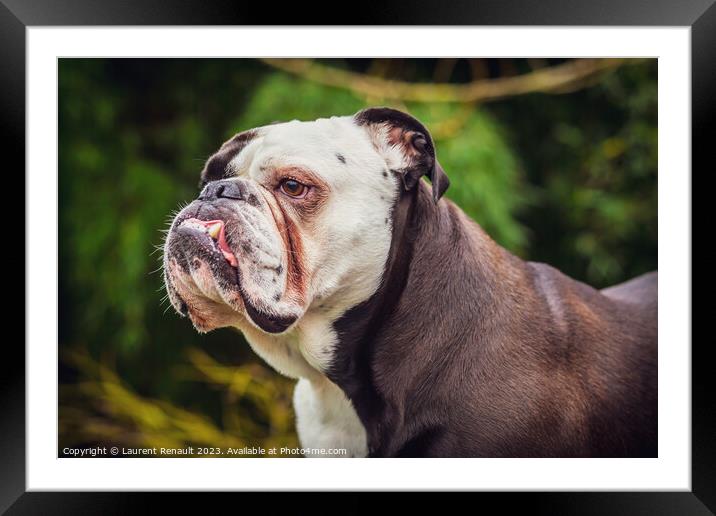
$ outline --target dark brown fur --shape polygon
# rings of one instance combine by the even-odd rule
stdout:
[[[249,130],[237,134],[227,141],[223,143],[220,149],[208,159],[201,173],[199,187],[202,188],[207,184],[212,181],[223,179],[226,177],[227,167],[231,160],[238,155],[240,151],[254,139],[256,135],[256,130]]]
[[[329,376],[347,393],[366,429],[370,456],[571,457],[628,457],[657,456],[657,277],[655,272],[601,292],[570,278],[548,265],[523,261],[504,250],[447,199],[436,204],[422,181],[416,189],[403,192],[394,211],[394,234],[382,288],[369,300],[348,312],[335,324],[340,340]]]

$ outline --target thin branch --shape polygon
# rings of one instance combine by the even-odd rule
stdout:
[[[393,100],[436,103],[466,103],[491,101],[507,97],[536,92],[549,93],[558,93],[571,90],[599,75],[613,70],[625,64],[640,62],[641,59],[606,58],[602,59],[575,59],[559,65],[532,71],[523,75],[490,79],[479,79],[466,84],[433,83],[412,83],[381,78],[331,67],[309,59],[297,59],[262,59],[265,63],[273,67],[302,77],[313,82],[349,90],[360,96]]]

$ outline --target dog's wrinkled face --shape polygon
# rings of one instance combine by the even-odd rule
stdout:
[[[399,113],[382,109],[383,116],[365,116],[370,109],[353,117],[337,117],[309,122],[294,121],[262,127],[238,134],[209,159],[201,174],[202,193],[176,216],[171,225],[164,247],[165,282],[171,304],[181,313],[188,316],[199,331],[208,331],[220,327],[257,328],[269,333],[284,333],[311,311],[336,316],[369,297],[378,287],[391,243],[391,211],[400,190],[400,175],[407,186],[410,180],[411,164],[418,163],[427,136],[386,120],[384,113]]]

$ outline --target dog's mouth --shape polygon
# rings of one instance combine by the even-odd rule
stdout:
[[[213,243],[214,250],[222,254],[224,258],[230,266],[237,270],[238,267],[238,261],[234,253],[226,240],[226,233],[224,220],[216,220],[204,221],[194,218],[188,218],[181,223],[179,228],[190,229],[208,235]]]
[[[172,240],[175,244],[171,253],[193,277],[197,286],[201,283],[205,288],[201,289],[206,296],[218,301],[222,300],[217,296],[222,291],[239,291],[238,260],[226,237],[226,223],[221,219],[201,220],[192,216],[181,221],[172,231]],[[215,284],[208,288],[210,275]],[[205,279],[205,282],[196,281],[198,279]]]
[[[216,214],[209,220],[202,220],[192,216],[179,221],[172,230],[169,257],[174,257],[181,270],[186,271],[179,282],[179,288],[173,288],[173,292],[180,298],[180,304],[186,305],[188,314],[198,329],[205,331],[228,324],[228,317],[222,323],[214,324],[207,322],[216,319],[216,312],[225,312],[218,306],[227,305],[236,314],[243,315],[264,331],[271,333],[282,333],[297,320],[297,316],[283,316],[269,313],[272,309],[265,309],[253,302],[242,284],[242,270],[245,275],[248,263],[241,264],[247,259],[247,250],[252,247],[251,241],[234,242],[232,247],[231,237],[237,233],[235,227],[233,234],[227,226],[227,221],[216,218]],[[198,295],[214,302],[211,309],[202,303],[192,302]],[[188,276],[192,279],[190,287],[191,295],[187,289]],[[278,292],[273,295],[276,302],[281,296]],[[196,306],[203,304],[201,309]]]

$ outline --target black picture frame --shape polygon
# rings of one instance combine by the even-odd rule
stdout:
[[[281,25],[298,21],[311,25],[563,25],[682,26],[691,28],[692,114],[692,171],[713,172],[709,135],[714,133],[716,77],[716,0],[539,0],[514,0],[459,2],[420,1],[367,3],[354,10],[351,3],[328,19],[328,13],[316,14],[305,5],[281,6],[224,0],[209,2],[198,0],[131,0],[107,2],[88,0],[0,0],[0,99],[3,159],[13,158],[5,184],[13,199],[29,195],[15,171],[25,170],[25,31],[28,26],[95,25]],[[708,339],[699,340],[692,348],[692,492],[476,493],[478,500],[499,503],[501,510],[519,509],[548,514],[712,514],[716,507],[716,429],[712,415],[716,409],[709,387],[713,386]],[[8,337],[4,347],[0,376],[0,461],[3,479],[0,483],[0,512],[8,508],[8,514],[130,514],[171,499],[186,504],[185,494],[72,493],[68,492],[26,492],[25,389],[25,351]],[[370,498],[350,494],[357,502],[345,506],[360,511],[374,506]],[[255,494],[242,494],[242,503],[265,503]],[[16,256],[13,270],[26,270],[24,256]],[[24,196],[17,194],[21,184]]]

